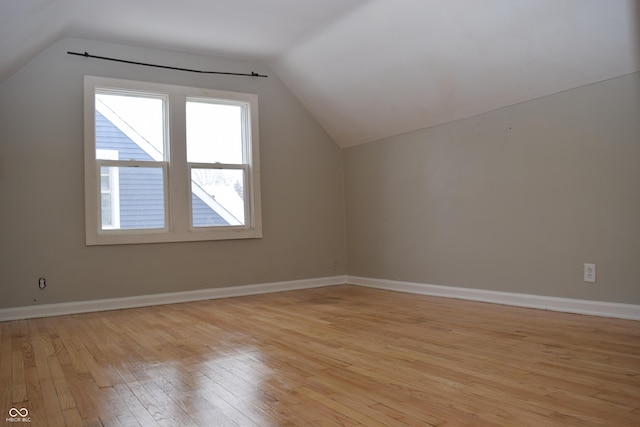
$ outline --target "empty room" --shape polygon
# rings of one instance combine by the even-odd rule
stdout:
[[[0,426],[640,426],[640,1],[636,0],[182,0],[9,0],[0,3]]]

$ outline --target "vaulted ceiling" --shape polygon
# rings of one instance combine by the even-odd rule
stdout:
[[[491,110],[640,70],[640,0],[233,0],[1,0],[0,5],[0,83],[60,37],[73,37],[259,61],[270,66],[340,146],[347,147],[475,115]]]

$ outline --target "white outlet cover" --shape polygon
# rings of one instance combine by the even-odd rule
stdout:
[[[590,263],[585,263],[584,266],[584,281],[586,282],[595,283],[596,281],[596,264]]]

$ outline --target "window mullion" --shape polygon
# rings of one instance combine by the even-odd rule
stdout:
[[[177,232],[187,232],[189,229],[190,183],[187,165],[186,144],[186,116],[185,112],[186,96],[173,93],[169,95],[168,118],[171,125],[167,133],[169,136],[169,198],[171,223],[172,231]]]

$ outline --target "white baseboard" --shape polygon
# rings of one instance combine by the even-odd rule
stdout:
[[[150,306],[195,301],[251,295],[345,284],[348,276],[334,276],[329,277],[260,284],[205,289],[190,291],[156,294],[139,296],[72,302],[0,309],[0,321],[34,318],[103,311]]]
[[[425,295],[471,300],[506,305],[590,315],[635,320],[640,320],[640,305],[594,301],[504,292],[447,286],[435,285],[352,276],[348,276],[348,283],[361,286]]]
[[[623,319],[640,320],[640,305],[593,301],[474,289],[352,276],[333,276],[329,277],[218,288],[189,291],[97,300],[72,302],[0,309],[0,321],[34,318],[132,308],[195,301],[252,295],[346,284],[417,294],[478,301],[515,306]]]

